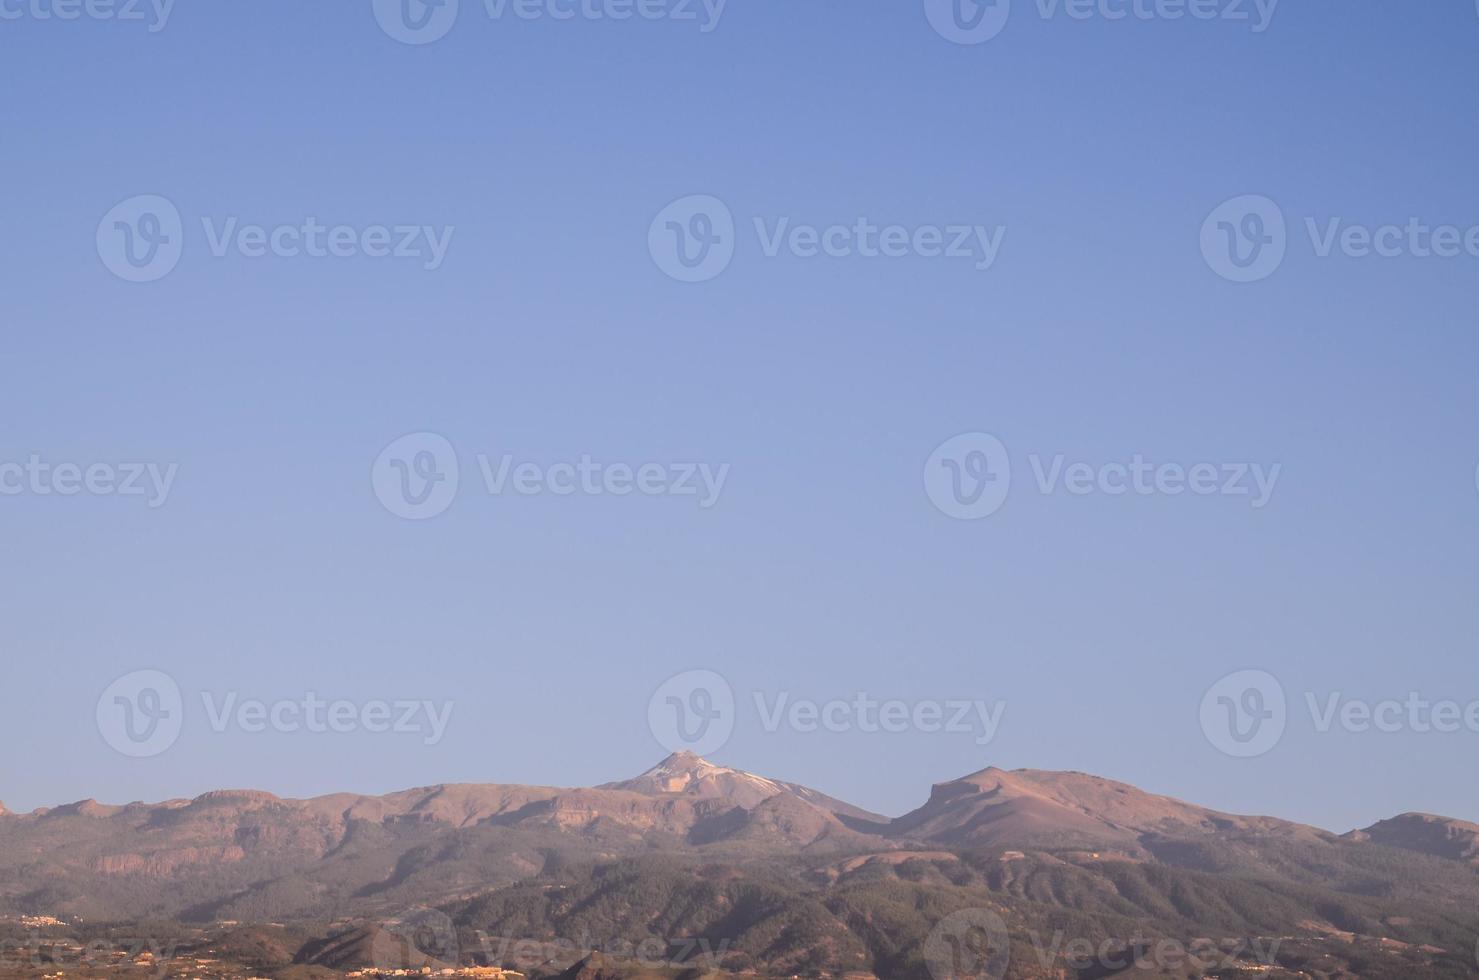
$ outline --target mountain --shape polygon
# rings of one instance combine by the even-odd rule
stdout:
[[[1232,816],[1145,792],[1121,783],[1076,772],[1007,771],[989,768],[957,780],[935,785],[926,804],[889,824],[888,835],[939,844],[1047,848],[1085,848],[1139,858],[1149,857],[1148,842],[1199,837],[1274,836],[1316,841],[1331,837],[1326,832],[1270,818]]]
[[[598,952],[593,952],[557,975],[557,980],[632,980],[633,973],[622,964]],[[653,971],[643,971],[659,976]]]
[[[410,901],[441,900],[536,874],[547,865],[600,856],[702,847],[725,848],[735,853],[832,851],[881,844],[847,825],[880,827],[884,819],[803,787],[712,765],[695,756],[679,754],[632,780],[589,789],[489,784],[431,786],[377,797],[343,794],[293,801],[260,791],[220,790],[191,799],[108,807],[90,800],[26,814],[0,816],[0,913],[40,910],[104,917],[133,912],[198,920],[366,911]]]
[[[1391,847],[1479,865],[1479,824],[1470,823],[1422,813],[1407,813],[1378,823],[1364,830],[1346,836],[1350,839],[1372,842]]]
[[[0,931],[8,916],[55,915],[94,922],[177,921],[201,931],[236,921],[259,931],[201,942],[282,964],[288,939],[263,944],[261,929],[289,924],[296,977],[396,960],[439,970],[459,961],[507,964],[507,939],[563,944],[572,955],[519,965],[540,980],[579,966],[605,980],[649,975],[619,957],[621,943],[656,943],[663,975],[691,971],[696,949],[707,953],[704,971],[926,978],[927,938],[946,917],[963,910],[985,910],[1008,925],[1014,946],[1055,934],[1132,947],[1147,935],[1185,942],[1208,935],[1282,943],[1278,968],[1297,974],[1412,979],[1479,975],[1471,948],[1479,927],[1479,825],[1410,813],[1342,837],[1278,818],[1229,815],[1083,773],[988,769],[935,785],[921,807],[891,821],[812,789],[676,753],[637,777],[587,788],[489,784],[441,784],[374,797],[344,793],[296,801],[257,791],[224,789],[187,800],[109,806],[90,800],[26,814],[0,813]],[[1068,971],[1063,952],[1031,949],[1041,973],[1020,965],[1008,977],[1108,975]],[[441,938],[437,949],[415,945],[427,922],[404,923],[417,908]]]
[[[887,824],[887,819],[800,785],[774,780],[739,770],[717,766],[690,752],[678,752],[670,756],[648,771],[633,779],[603,785],[598,789],[625,791],[648,795],[674,795],[697,799],[719,799],[750,809],[777,796],[786,795],[832,813],[878,825]]]
[[[435,973],[455,965],[455,939],[449,932],[417,943],[414,929],[397,922],[389,927],[377,923],[332,933],[328,936],[305,943],[293,957],[298,963],[344,970],[359,970],[376,967],[421,972],[424,967]]]

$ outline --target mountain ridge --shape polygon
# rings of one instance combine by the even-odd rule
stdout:
[[[781,976],[814,971],[839,976],[869,964],[880,977],[919,977],[923,943],[938,921],[961,909],[990,909],[1018,928],[1050,933],[1068,923],[1082,934],[1127,941],[1144,935],[1149,922],[1159,936],[1295,936],[1289,966],[1353,967],[1364,978],[1458,977],[1456,958],[1478,929],[1479,889],[1479,824],[1410,813],[1343,836],[1278,818],[1226,814],[1086,773],[989,768],[935,784],[923,804],[891,820],[797,784],[675,753],[633,778],[585,788],[465,783],[435,784],[377,796],[339,792],[296,801],[258,790],[215,790],[187,799],[110,806],[90,800],[0,818],[0,919],[42,916],[100,923],[157,920],[192,926],[293,923],[312,939],[295,952],[302,964],[364,965],[377,949],[399,942],[380,925],[419,907],[450,919],[460,934],[551,940],[576,935],[601,943],[637,938],[735,940],[731,968]],[[1372,971],[1371,952],[1393,958],[1387,972]]]
[[[676,751],[636,777],[583,787],[487,782],[436,783],[381,793],[337,791],[309,797],[289,797],[254,789],[215,789],[191,796],[108,805],[92,798],[26,811],[11,811],[0,802],[0,818],[36,818],[75,815],[106,817],[131,809],[176,809],[222,802],[300,805],[321,813],[341,808],[360,817],[380,810],[391,815],[401,806],[414,813],[446,813],[479,797],[504,800],[483,817],[505,812],[513,801],[527,804],[573,794],[610,792],[704,800],[728,800],[750,808],[776,795],[788,794],[844,817],[886,827],[921,821],[921,813],[945,802],[940,794],[968,794],[972,790],[1018,798],[1035,797],[1072,809],[1072,805],[1052,796],[1078,784],[1112,803],[1114,793],[1129,794],[1164,805],[1168,811],[1195,812],[1239,821],[1294,826],[1322,835],[1336,832],[1267,815],[1235,814],[1202,807],[1171,796],[1150,793],[1130,784],[1078,770],[1003,769],[992,765],[960,777],[933,784],[927,802],[897,817],[884,816],[802,785],[712,763],[690,752]],[[1479,849],[1479,824],[1451,816],[1405,811],[1342,835],[1349,840],[1422,818],[1473,833]]]

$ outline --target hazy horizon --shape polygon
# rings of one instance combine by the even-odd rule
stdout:
[[[26,815],[84,802],[96,802],[104,806],[119,807],[137,804],[152,805],[176,801],[188,801],[213,792],[267,792],[282,799],[308,800],[342,795],[376,797],[441,785],[528,785],[567,790],[592,788],[604,782],[616,782],[637,776],[653,767],[649,765],[642,769],[615,775],[588,785],[563,782],[512,783],[506,780],[462,780],[380,788],[342,787],[300,795],[276,792],[269,787],[261,786],[213,785],[197,791],[154,799],[117,800],[88,798],[62,801],[21,809],[0,801],[12,814]],[[921,785],[917,800],[898,809],[876,810],[844,796],[825,785],[810,785],[806,787],[869,810],[890,819],[901,817],[925,804],[932,786],[953,781],[991,769],[1007,771],[1080,773],[1121,783],[1126,781],[1104,772],[1085,773],[1081,770],[1046,770],[1028,765],[1007,765],[991,763],[977,769],[949,776],[933,777]],[[1259,816],[1288,819],[1286,815],[1276,812],[1241,811],[1234,808],[1226,811],[1234,816]],[[1373,820],[1364,825],[1347,827],[1311,826],[1338,834],[1365,829]],[[1177,797],[1153,784],[1138,784],[1135,788],[1160,796]],[[734,762],[721,763],[706,759],[725,768],[748,772],[742,765]],[[773,773],[751,773],[790,782],[796,781]],[[1448,814],[1442,815],[1474,823],[1463,815]],[[1183,798],[1184,803],[1200,805],[1201,801]],[[1395,811],[1387,817],[1400,815]]]

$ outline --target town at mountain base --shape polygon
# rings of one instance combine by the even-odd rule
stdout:
[[[921,808],[888,820],[803,786],[727,768],[681,752],[636,778],[587,789],[500,785],[443,785],[373,797],[344,794],[294,801],[255,791],[220,791],[190,800],[109,806],[90,801],[0,818],[0,976],[124,976],[144,954],[161,975],[311,977],[416,973],[605,980],[672,980],[711,974],[922,978],[973,971],[978,978],[1140,976],[1437,978],[1479,976],[1479,825],[1409,813],[1344,836],[1278,819],[1220,813],[1085,774],[989,769],[935,786]],[[1010,956],[959,962],[985,936]]]

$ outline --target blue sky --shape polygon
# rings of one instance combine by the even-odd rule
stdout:
[[[38,19],[30,2],[0,24],[3,309],[0,461],[179,464],[163,506],[119,494],[0,495],[0,609],[9,682],[0,689],[0,737],[20,747],[0,770],[0,799],[11,807],[188,796],[227,784],[299,795],[464,781],[592,783],[636,774],[666,752],[648,728],[648,698],[672,674],[703,668],[725,676],[740,704],[733,734],[714,760],[814,786],[888,814],[922,803],[929,785],[986,766],[1082,769],[1227,810],[1274,813],[1342,830],[1413,808],[1479,820],[1478,733],[1315,731],[1304,696],[1475,701],[1479,519],[1475,305],[1479,258],[1320,256],[1305,223],[1479,225],[1475,170],[1479,16],[1471,2],[1281,4],[1263,33],[1237,21],[1047,17],[1019,0],[999,37],[969,46],[939,36],[920,3],[730,3],[712,31],[690,21],[495,19],[467,0],[446,37],[417,47],[387,37],[369,4],[176,5],[167,22]],[[849,698],[861,690],[878,699],[1005,701],[1002,725],[989,746],[961,734],[764,731],[752,697]],[[331,699],[455,701],[445,738],[210,729],[201,695],[279,701],[312,691]],[[475,457],[729,466],[722,497],[485,494]],[[1280,466],[1267,507],[1236,496],[1039,493],[1030,460],[1125,462],[1138,454],[1159,463]],[[999,256],[984,272],[959,259],[767,256],[753,225],[1004,227]],[[455,229],[439,269],[406,258],[213,255],[205,223],[297,227],[311,217],[328,226]],[[1288,732],[1266,755],[1241,760],[1217,751],[1197,720],[1204,691],[1247,667],[1275,674],[1290,696]],[[376,501],[371,468],[391,440],[419,431],[443,435],[458,453],[463,487],[434,520],[402,521]],[[126,759],[100,733],[94,711],[110,681],[143,668],[165,671],[184,692],[185,729],[167,753]],[[936,446],[969,431],[994,434],[1012,459],[1011,493],[989,518],[957,521],[932,506],[921,473]],[[688,194],[719,198],[735,218],[734,260],[712,281],[682,284],[665,275],[647,246],[654,215]],[[1266,280],[1234,284],[1208,266],[1198,234],[1217,205],[1244,194],[1266,196],[1288,221],[1287,258]],[[113,276],[96,247],[100,219],[135,195],[163,195],[181,214],[184,254],[168,276],[142,284]]]

